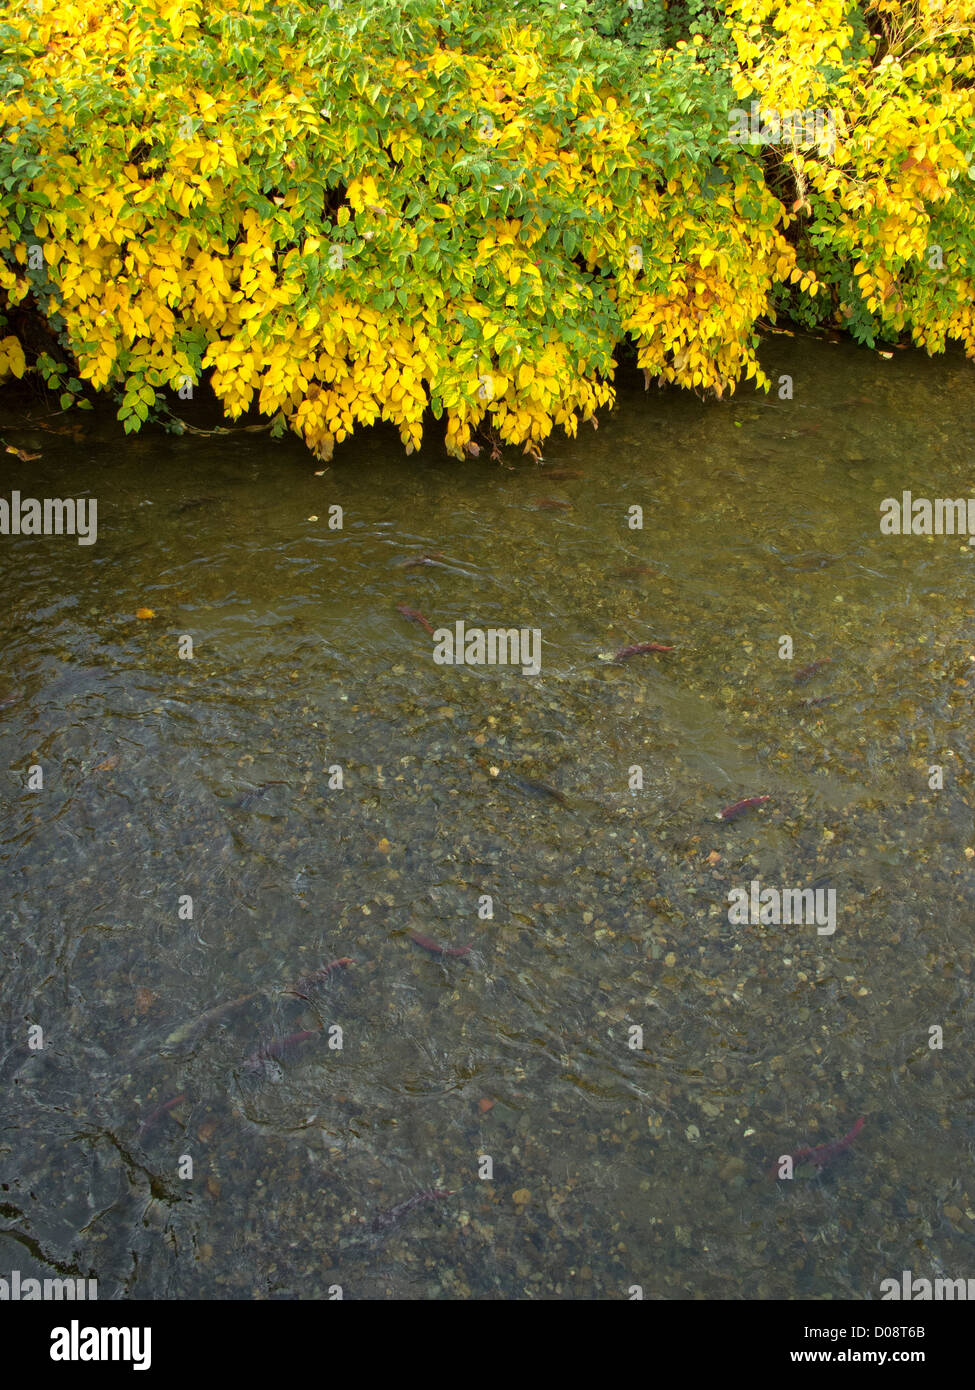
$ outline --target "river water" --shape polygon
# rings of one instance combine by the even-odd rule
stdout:
[[[7,395],[1,438],[39,460],[2,454],[3,496],[98,498],[98,538],[0,536],[3,594],[0,1062],[0,1275],[96,1277],[100,1298],[390,1298],[879,1298],[882,1279],[975,1273],[975,1110],[972,1091],[974,551],[963,536],[882,536],[879,505],[888,496],[967,497],[973,490],[975,410],[970,363],[779,336],[767,339],[762,365],[795,381],[791,401],[744,391],[721,404],[625,384],[616,410],[531,459],[449,461],[433,442],[412,460],[382,427],[345,444],[324,472],[297,443],[254,433],[123,439],[116,424]],[[439,626],[539,629],[542,667],[436,664],[433,639],[399,604]],[[729,921],[729,893],[814,888],[836,916],[793,923]],[[862,1132],[829,1162],[798,1158],[792,1180],[769,1175],[779,1156],[841,1139],[863,1115]],[[342,956],[352,960],[302,998],[286,992],[297,979]],[[413,931],[470,953],[440,958],[412,942]],[[650,640],[674,650],[606,661],[620,647]],[[752,795],[770,799],[725,823],[717,812]],[[272,1039],[313,1035],[247,1065]],[[430,1188],[444,1191],[387,1218],[383,1214]]]

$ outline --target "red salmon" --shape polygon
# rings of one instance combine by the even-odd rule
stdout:
[[[617,662],[621,662],[635,655],[656,652],[663,652],[672,651],[674,647],[654,642],[647,642],[627,646],[617,651],[614,658]]]
[[[794,1168],[803,1162],[808,1162],[819,1168],[825,1166],[851,1145],[864,1126],[865,1120],[861,1115],[857,1120],[849,1132],[840,1139],[817,1147],[804,1147],[790,1155]],[[776,1179],[779,1175],[780,1159],[770,1171],[769,1176]]]
[[[309,993],[321,987],[333,972],[351,966],[354,962],[352,958],[343,957],[335,960],[307,976],[296,981],[288,992],[307,999]]]
[[[397,611],[409,620],[417,623],[423,627],[426,631],[432,635],[434,631],[433,627],[429,622],[419,611],[409,607],[403,603],[397,606]]]
[[[448,947],[442,946],[429,937],[419,932],[410,932],[410,938],[413,942],[432,954],[440,956],[462,956],[468,954],[472,949],[470,945],[461,947]]]
[[[320,1029],[305,1030],[274,1039],[256,1050],[245,1062],[245,1069],[249,1071],[260,1071],[264,1069],[264,1063],[269,1060],[281,1058],[298,1046],[319,1035]]]
[[[831,658],[826,657],[813,662],[797,671],[793,677],[794,683],[804,683],[810,679],[815,675],[827,664],[831,664]]]
[[[160,1105],[149,1114],[140,1126],[138,1133],[140,1139],[170,1110],[187,1099],[185,1093],[181,1093]]]
[[[412,1197],[401,1203],[377,1214],[372,1223],[372,1231],[378,1231],[390,1228],[398,1223],[406,1213],[417,1206],[429,1201],[433,1201],[453,1195],[449,1190],[435,1189],[430,1189],[419,1192]]]
[[[728,806],[716,814],[719,820],[726,821],[734,819],[748,810],[770,801],[770,795],[761,795],[742,799]]]

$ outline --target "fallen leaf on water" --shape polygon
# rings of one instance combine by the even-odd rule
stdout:
[[[153,619],[156,615],[155,611],[147,607],[140,607],[136,613],[137,619]]]
[[[492,1100],[485,1098],[481,1098],[478,1103],[478,1108],[481,1114],[486,1114],[494,1105],[496,1103]]]
[[[12,446],[6,446],[6,452],[14,455],[23,462],[35,461],[43,456],[39,453],[30,453]]]

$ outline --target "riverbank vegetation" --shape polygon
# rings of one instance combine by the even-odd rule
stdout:
[[[180,430],[180,404],[208,384],[232,421],[258,411],[276,434],[292,429],[321,460],[358,426],[389,420],[410,453],[436,420],[452,455],[516,445],[534,456],[556,427],[571,435],[613,399],[614,368],[628,351],[647,379],[722,396],[746,380],[769,389],[757,357],[761,328],[777,320],[841,328],[868,346],[900,339],[934,353],[953,341],[975,357],[975,0],[673,0],[526,0],[501,7],[495,0],[338,0],[270,5],[266,0],[25,1],[0,22],[5,75],[0,146],[0,377],[30,374],[59,392],[63,407],[108,391],[127,431],[152,418]]]

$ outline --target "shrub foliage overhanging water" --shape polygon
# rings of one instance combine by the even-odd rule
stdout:
[[[360,424],[392,421],[409,453],[420,445],[425,414],[445,420],[446,448],[459,458],[475,436],[535,453],[555,426],[570,434],[611,400],[617,355],[628,342],[648,380],[723,394],[744,377],[769,387],[756,357],[759,324],[784,312],[803,325],[839,324],[867,345],[904,336],[931,352],[956,339],[975,358],[975,0],[727,0],[727,4],[534,0],[500,6],[496,0],[331,0],[327,3],[24,0],[0,25],[4,70],[0,167],[0,376],[35,371],[70,404],[90,388],[112,392],[127,431],[154,417],[178,427],[179,404],[206,377],[231,419],[256,406],[278,432],[292,428],[321,459]]]

